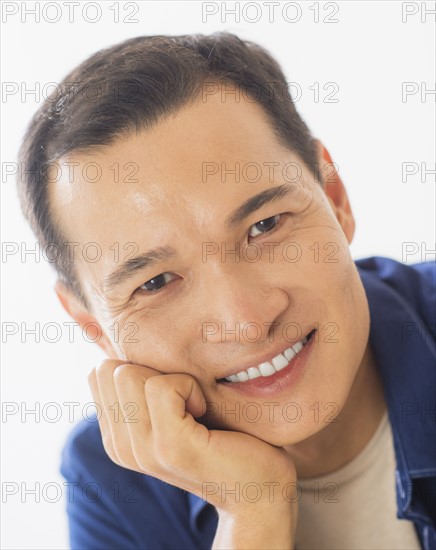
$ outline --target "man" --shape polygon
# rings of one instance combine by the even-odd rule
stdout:
[[[72,434],[63,453],[62,473],[77,490],[68,504],[72,547],[80,548],[435,548],[435,424],[430,412],[435,390],[434,264],[405,265],[379,257],[353,262],[348,247],[354,236],[354,219],[345,189],[324,145],[313,137],[295,110],[279,65],[261,47],[224,32],[210,36],[140,37],[96,53],[66,77],[56,97],[51,97],[33,119],[23,144],[20,158],[28,173],[19,181],[23,208],[41,242],[53,244],[59,279],[55,289],[66,311],[82,326],[95,327],[107,359],[90,373],[89,380],[96,403],[99,424],[81,423]],[[71,242],[79,243],[80,254],[69,256]]]

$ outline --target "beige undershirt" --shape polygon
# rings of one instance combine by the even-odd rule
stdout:
[[[396,517],[395,466],[395,457],[390,423],[386,411],[381,422],[367,445],[352,461],[334,472],[315,478],[306,478],[298,480],[298,486],[301,490],[295,546],[298,550],[338,550],[342,549],[375,550],[413,550],[421,548],[413,523],[407,520],[401,520]]]

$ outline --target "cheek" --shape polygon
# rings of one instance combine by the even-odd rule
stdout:
[[[303,398],[313,403],[317,402],[332,403],[341,410],[347,399],[359,367],[362,362],[368,342],[370,321],[368,304],[362,283],[353,261],[344,257],[342,262],[338,264],[335,273],[328,273],[325,280],[326,298],[330,304],[327,322],[336,332],[332,335],[327,330],[320,334],[321,338],[318,351],[319,367],[318,373],[312,372],[311,380],[307,383],[308,393]]]
[[[179,372],[183,359],[181,350],[188,348],[182,344],[183,333],[177,328],[178,324],[163,318],[156,319],[148,314],[146,318],[139,308],[135,310],[115,317],[105,323],[105,330],[111,340],[119,358],[140,365],[146,366],[165,373]]]
[[[298,441],[323,429],[334,416],[341,411],[347,400],[368,343],[370,318],[366,295],[356,267],[349,254],[343,254],[338,264],[322,264],[316,268],[319,275],[319,285],[313,289],[319,300],[326,307],[318,309],[320,326],[319,340],[312,364],[299,388],[291,398],[302,406],[302,419],[294,426],[287,422],[282,423],[284,438],[288,438],[288,444]],[[284,443],[279,429],[271,431],[272,441]]]
[[[137,348],[144,341],[143,332],[140,325],[131,313],[114,314],[106,312],[105,319],[102,325],[106,333],[110,339],[115,350],[120,359],[134,362],[132,355],[132,350]]]

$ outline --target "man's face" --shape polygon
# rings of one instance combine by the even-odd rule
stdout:
[[[95,260],[96,247],[90,245],[74,257],[82,287],[93,306],[94,314],[112,345],[116,357],[166,373],[189,373],[198,380],[208,404],[207,422],[214,426],[249,433],[276,445],[294,444],[321,430],[343,407],[368,342],[369,316],[365,293],[348,248],[348,241],[336,216],[334,192],[330,198],[298,156],[280,145],[261,107],[242,96],[238,99],[216,95],[189,105],[150,130],[120,141],[96,153],[71,155],[67,160],[76,162],[74,183],[70,183],[67,173],[52,187],[51,199],[55,213],[63,218],[61,227],[74,243],[97,243],[102,258]],[[222,382],[223,377],[264,364],[316,329],[314,335],[289,365],[273,376],[261,376],[250,382]],[[269,199],[281,187],[273,200],[252,201],[242,212],[239,208],[251,198],[269,190]],[[91,183],[95,171],[89,163],[99,163],[102,177]],[[129,264],[119,277],[113,276],[128,260]],[[151,256],[132,262],[136,258],[157,249]]]

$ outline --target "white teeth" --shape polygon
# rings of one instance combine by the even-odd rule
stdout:
[[[259,368],[260,372],[262,376],[269,376],[275,373],[276,371],[272,365],[268,362],[265,362],[261,364],[260,363]]]
[[[292,348],[288,348],[284,353],[285,358],[289,361],[294,358],[296,354],[293,350]]]
[[[243,382],[249,380],[249,377],[247,372],[246,371],[242,371],[238,373],[237,374],[238,381]]]
[[[301,342],[298,342],[292,346],[292,348],[296,355],[302,349],[303,345]]]
[[[231,382],[244,382],[261,376],[266,377],[270,376],[288,366],[289,362],[299,353],[307,341],[307,337],[304,337],[303,339],[284,351],[283,354],[279,354],[271,360],[273,362],[265,362],[255,367],[251,367],[246,370],[225,378],[227,380]]]
[[[247,371],[250,378],[251,379],[253,379],[262,376],[260,371],[259,368],[255,367],[250,367]]]
[[[281,354],[273,358],[272,363],[272,364],[276,371],[279,371],[286,367],[289,363],[289,361]]]

